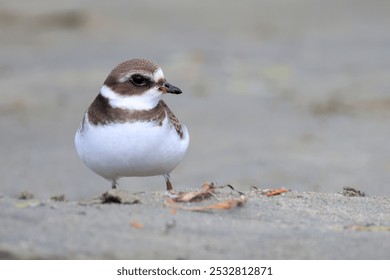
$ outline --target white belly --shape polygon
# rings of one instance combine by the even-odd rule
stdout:
[[[170,173],[178,164],[183,158],[187,150],[189,142],[189,136],[186,128],[183,125],[183,138],[180,138],[175,129],[169,124],[166,118],[161,126],[148,122],[114,124],[103,126],[98,126],[90,125],[86,120],[83,130],[79,129],[76,134],[75,139],[76,148],[80,157],[89,168],[98,174],[107,179],[115,180],[121,177],[162,175]]]

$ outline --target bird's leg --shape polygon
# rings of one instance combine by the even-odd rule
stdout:
[[[117,188],[117,184],[116,180],[112,180],[112,186],[111,184],[112,189],[116,189]]]
[[[170,181],[170,176],[169,174],[165,174],[164,177],[165,178],[167,191],[170,193],[174,193],[173,187]]]

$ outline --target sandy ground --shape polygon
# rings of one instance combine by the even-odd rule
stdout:
[[[26,1],[4,1],[0,5],[0,81],[1,87],[0,114],[1,152],[0,171],[0,257],[7,258],[250,258],[336,259],[389,258],[390,194],[390,147],[388,140],[390,133],[390,35],[389,1],[316,1],[250,1],[227,3],[223,1],[167,1],[157,3],[150,1]],[[120,181],[120,189],[137,195],[139,203],[129,205],[80,203],[108,190],[109,184],[86,168],[78,158],[74,148],[73,137],[85,110],[97,93],[108,72],[119,62],[135,57],[150,58],[161,65],[168,80],[184,91],[181,96],[167,96],[166,102],[189,129],[191,140],[189,152],[182,164],[171,175],[176,190],[195,190],[205,181],[231,185],[246,195],[246,203],[241,207],[222,211],[196,212],[178,209],[176,213],[164,205],[164,182],[162,178],[131,178]],[[280,196],[268,197],[252,194],[251,185],[262,189],[283,187],[293,190]],[[346,185],[366,192],[368,197],[349,197],[339,194]],[[24,191],[32,192],[34,199],[21,200],[17,197]],[[51,201],[51,197],[65,195],[65,201]],[[222,200],[230,194],[219,194]]]
[[[42,201],[36,199],[18,200],[6,197],[0,200],[0,208],[2,221],[0,251],[0,258],[106,259],[389,259],[390,233],[389,219],[390,207],[390,198],[378,197],[351,197],[336,194],[288,192],[279,196],[267,197],[254,191],[245,194],[245,204],[229,209],[205,209],[201,212],[188,211],[200,205],[204,208],[215,203],[243,197],[234,192],[219,189],[214,197],[205,201],[178,204],[186,210],[168,207],[164,205],[167,200],[160,192],[140,193],[128,196],[124,204],[105,204],[88,201],[74,202]]]

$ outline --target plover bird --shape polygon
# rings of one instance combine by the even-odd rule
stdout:
[[[120,64],[112,70],[106,79],[99,93],[87,110],[75,137],[75,144],[78,155],[86,165],[93,171],[111,182],[111,187],[116,188],[118,179],[122,177],[130,177],[163,175],[166,182],[166,187],[169,192],[174,192],[169,175],[185,156],[189,143],[189,135],[186,127],[180,122],[162,99],[163,94],[169,93],[176,94],[183,93],[180,89],[167,82],[161,68],[156,64],[146,59],[133,59]]]

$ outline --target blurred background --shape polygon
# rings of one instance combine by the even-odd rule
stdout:
[[[110,187],[109,183],[92,172],[78,159],[74,146],[74,135],[86,109],[95,97],[110,70],[122,61],[132,58],[147,58],[159,63],[168,81],[182,89],[184,93],[178,96],[165,96],[166,102],[190,131],[191,141],[187,157],[172,174],[172,182],[177,190],[197,187],[205,181],[228,184],[245,191],[252,185],[262,188],[284,187],[301,191],[340,192],[343,186],[357,187],[370,195],[390,195],[390,0],[321,1],[303,0],[185,1],[174,0],[162,1],[79,1],[17,0],[0,2],[0,116],[1,194],[14,196],[26,189],[42,199],[63,193],[69,199],[79,199],[99,194]],[[162,177],[122,179],[119,187],[131,191],[165,191],[165,184]]]

